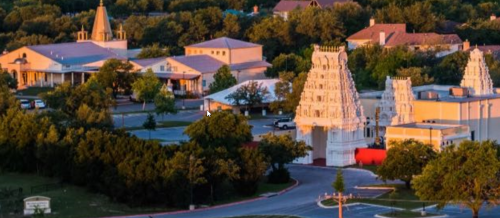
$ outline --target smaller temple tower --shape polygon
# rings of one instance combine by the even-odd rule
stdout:
[[[89,32],[85,31],[83,24],[81,30],[81,31],[78,32],[77,41],[84,41],[88,40],[88,33]]]
[[[469,89],[469,93],[474,96],[479,96],[490,95],[494,94],[493,85],[489,72],[489,70],[485,62],[483,52],[476,48],[470,53],[469,61],[465,69],[464,75],[462,80],[460,84],[461,87],[465,87]]]
[[[385,90],[380,101],[377,106],[380,107],[380,126],[398,125],[403,124],[410,123],[414,122],[413,102],[415,98],[412,91],[412,86],[410,77],[392,77],[387,76]]]

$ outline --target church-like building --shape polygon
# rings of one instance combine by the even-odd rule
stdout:
[[[0,63],[2,70],[7,72],[17,79],[19,89],[36,86],[41,87],[52,87],[69,81],[72,85],[83,84],[93,74],[99,71],[100,67],[109,59],[116,59],[129,62],[134,66],[133,73],[143,73],[151,68],[160,80],[165,83],[171,85],[175,94],[182,95],[189,93],[200,96],[208,92],[210,84],[214,81],[213,77],[216,71],[224,65],[228,65],[239,83],[250,80],[259,79],[265,79],[264,72],[272,65],[265,61],[262,52],[262,45],[224,37],[214,39],[191,45],[185,46],[185,56],[164,57],[145,59],[139,59],[135,57],[141,49],[128,49],[127,35],[121,24],[116,32],[112,30],[106,8],[101,1],[97,9],[92,31],[90,33],[83,28],[77,33],[77,41],[66,43],[26,46],[10,52],[5,51],[0,57]]]

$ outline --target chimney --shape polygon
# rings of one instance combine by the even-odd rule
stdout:
[[[497,19],[497,16],[494,14],[493,13],[490,17],[490,21],[493,21]]]
[[[380,34],[379,38],[380,38],[379,44],[382,46],[384,46],[386,41],[386,36],[384,31],[381,31]]]
[[[370,18],[370,27],[375,25],[376,23],[375,19],[373,18],[374,17]]]
[[[256,4],[253,8],[253,12],[254,14],[258,14],[259,12],[259,8]]]
[[[467,38],[463,43],[463,51],[465,51],[469,50],[470,46],[470,43]]]

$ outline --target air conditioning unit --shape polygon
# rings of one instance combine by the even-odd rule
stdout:
[[[449,89],[449,93],[450,97],[457,98],[467,98],[469,95],[469,90],[468,88],[460,87],[454,87]]]

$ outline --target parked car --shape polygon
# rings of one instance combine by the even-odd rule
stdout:
[[[283,118],[275,119],[274,124],[275,127],[282,129],[294,128],[297,126],[291,117],[285,117],[287,118]]]
[[[20,102],[21,109],[29,109],[31,108],[30,103],[27,99],[21,99]]]
[[[36,99],[38,100],[34,100],[34,107],[37,108],[42,109],[46,107],[46,105],[42,100]]]

